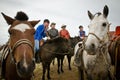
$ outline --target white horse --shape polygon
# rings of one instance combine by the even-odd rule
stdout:
[[[90,80],[110,80],[110,75],[109,68],[111,64],[111,60],[109,55],[108,50],[109,34],[108,36],[109,28],[110,24],[109,23],[107,19],[107,18],[109,11],[108,7],[106,5],[103,10],[103,13],[101,13],[99,12],[94,15],[89,11],[88,10],[88,15],[91,21],[88,27],[89,27],[89,33],[87,39],[84,41],[83,46],[84,47],[83,51],[82,50],[79,51],[82,51],[78,53],[81,54],[82,61],[81,62],[82,65],[79,67],[78,67],[80,74],[83,74],[83,71],[85,75],[86,74],[87,79]],[[84,80],[85,77],[81,76],[81,80]]]

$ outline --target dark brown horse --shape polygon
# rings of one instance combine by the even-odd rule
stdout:
[[[118,27],[116,29],[115,35],[112,35],[115,36],[112,40],[109,46],[109,52],[112,60],[112,64],[114,66],[115,71],[114,74],[117,80],[120,80],[120,26],[119,29],[117,30]],[[119,32],[117,33],[117,31]],[[117,33],[117,34],[116,33]],[[119,33],[119,34],[118,34]]]
[[[3,51],[3,54],[6,54],[8,52],[8,54],[5,59],[4,57],[2,64],[3,62],[2,67],[2,74],[5,79],[6,80],[30,80],[33,74],[34,69],[35,69],[34,52],[34,33],[35,31],[34,26],[40,21],[26,21],[28,20],[28,16],[23,12],[19,11],[21,12],[18,12],[14,20],[13,18],[12,18],[8,16],[3,13],[2,14],[6,21],[10,27],[8,31],[10,35],[10,37],[7,44],[6,43],[5,47],[3,45],[3,49],[5,49],[6,46],[8,50],[8,51]]]
[[[70,49],[68,53],[66,54],[68,61],[68,66],[69,70],[73,69],[71,67],[71,59],[74,54],[74,48],[76,44],[80,41],[81,41],[80,37],[78,36],[74,36],[76,37],[70,37],[69,41]],[[62,55],[58,54],[56,55],[58,64],[58,70],[57,71],[59,75],[61,71],[63,73],[64,72],[63,68],[63,64],[64,56],[66,55]]]
[[[56,55],[60,54],[61,55],[65,55],[63,54],[69,51],[69,44],[68,40],[61,37],[57,37],[57,38],[50,40],[46,41],[42,47],[40,49],[40,56],[42,63],[43,69],[43,73],[42,80],[45,80],[45,74],[47,69],[47,76],[48,80],[50,80],[51,79],[50,74],[50,65],[52,61],[55,57]]]

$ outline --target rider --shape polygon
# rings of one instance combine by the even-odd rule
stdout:
[[[85,38],[85,31],[83,30],[83,26],[81,25],[79,26],[80,32],[79,30],[79,35],[82,40]]]
[[[62,37],[68,39],[70,38],[70,35],[67,29],[66,30],[66,25],[63,25],[61,26],[62,30],[61,29],[59,33],[60,37]]]
[[[38,53],[40,47],[38,47],[43,45],[43,38],[47,36],[48,37],[49,37],[47,31],[50,21],[47,19],[45,19],[42,25],[39,25],[36,30],[34,37],[35,41],[35,47],[34,48],[35,52],[35,56],[36,60],[35,58],[36,62],[40,62],[39,54]]]
[[[55,28],[56,24],[57,23],[51,23],[50,27],[52,28],[49,30],[48,31],[48,35],[49,35],[51,39],[55,38],[59,36],[58,34],[58,30]]]

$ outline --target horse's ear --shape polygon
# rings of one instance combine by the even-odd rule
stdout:
[[[109,9],[107,5],[106,4],[103,10],[103,13],[105,17],[106,18],[107,18],[109,11]]]
[[[94,16],[93,15],[90,11],[88,11],[88,15],[91,20],[92,20]]]
[[[29,21],[33,27],[38,23],[41,21],[39,20],[37,21]]]
[[[1,13],[4,18],[8,24],[9,25],[11,25],[15,20],[12,18],[8,16],[3,13]]]

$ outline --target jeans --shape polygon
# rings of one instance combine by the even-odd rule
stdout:
[[[34,52],[36,53],[39,49],[40,48],[39,45],[39,40],[35,40]]]

